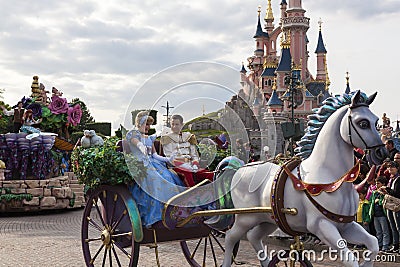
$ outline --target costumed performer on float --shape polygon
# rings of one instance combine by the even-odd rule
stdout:
[[[197,149],[197,141],[195,135],[188,132],[182,132],[183,125],[183,116],[176,114],[171,117],[171,133],[164,134],[161,138],[161,143],[163,150],[165,156],[173,158],[172,162],[175,167],[174,170],[184,175],[188,186],[193,186],[195,183],[205,179],[213,180],[213,172],[210,172],[204,169],[200,169],[199,161],[199,157]]]
[[[9,116],[13,116],[13,131],[14,133],[18,133],[22,125],[23,121],[23,117],[25,110],[23,107],[23,102],[21,101],[19,101],[16,106],[12,107],[14,108],[8,111],[4,106],[0,106],[0,107],[3,111],[4,115]]]
[[[32,139],[39,136],[40,135],[52,135],[56,136],[58,134],[46,132],[42,132],[40,129],[33,127],[33,125],[38,124],[42,122],[42,118],[35,120],[33,117],[33,112],[31,109],[27,109],[29,110],[26,110],[22,118],[22,122],[23,122],[21,129],[20,127],[20,132],[28,133],[27,134],[26,139]]]
[[[147,135],[150,127],[155,120],[149,115],[147,111],[142,111],[137,114],[135,121],[136,128],[128,132],[126,137],[131,153],[144,163],[147,168],[147,177],[136,177],[136,183],[129,187],[133,197],[137,204],[141,215],[142,223],[145,227],[149,228],[155,223],[162,220],[162,213],[165,203],[172,197],[186,189],[183,183],[177,175],[168,169],[166,165],[171,159],[157,154],[153,144],[156,137],[155,135]]]

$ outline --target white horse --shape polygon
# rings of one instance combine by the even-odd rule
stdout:
[[[298,155],[303,159],[299,168],[291,171],[296,177],[300,176],[303,181],[309,184],[329,184],[336,181],[354,167],[354,159],[353,148],[360,148],[369,150],[370,160],[375,164],[379,164],[384,156],[384,148],[376,127],[379,118],[370,111],[369,106],[374,100],[376,93],[368,98],[365,94],[358,91],[335,98],[331,97],[324,101],[323,106],[316,110],[314,114],[310,115],[306,134],[299,143]],[[286,215],[287,222],[292,230],[305,233],[312,233],[333,249],[338,250],[338,257],[345,255],[342,259],[344,266],[354,267],[359,266],[357,259],[346,246],[341,243],[344,239],[349,243],[366,245],[371,254],[360,266],[372,266],[379,249],[377,239],[365,231],[362,226],[353,221],[345,223],[335,222],[327,217],[311,203],[305,192],[296,190],[291,180],[287,179],[284,191],[284,206],[288,208],[297,208],[298,215]],[[234,208],[245,208],[261,206],[266,207],[271,207],[271,188],[275,175],[281,168],[271,163],[266,163],[255,166],[246,166],[238,170],[232,181],[231,192]],[[265,236],[273,232],[277,227],[276,223],[269,213],[257,214],[236,214],[234,224],[231,229],[227,231],[225,241],[225,255],[222,267],[231,266],[231,260],[232,250],[237,241],[245,234],[257,253],[264,249],[262,241]],[[342,182],[337,190],[329,193],[325,192],[311,197],[316,201],[327,211],[350,218],[356,213],[358,205],[358,195],[351,182]],[[267,266],[270,260],[264,255],[265,260],[261,261],[261,266]]]

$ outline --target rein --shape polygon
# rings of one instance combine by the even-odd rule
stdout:
[[[350,113],[348,116],[349,136],[351,145],[355,148],[357,148],[353,143],[352,134],[352,130],[355,131],[355,132],[361,140],[365,146],[367,151],[368,150],[369,150],[383,146],[383,144],[381,144],[373,146],[369,146],[357,129],[354,125],[351,115],[351,110],[355,109],[355,108],[363,106],[368,106],[369,105],[359,104],[355,106],[349,107],[350,111]]]

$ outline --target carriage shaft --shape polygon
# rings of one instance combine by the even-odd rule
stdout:
[[[193,218],[198,217],[207,217],[219,215],[240,214],[261,213],[272,213],[272,208],[270,207],[254,207],[250,208],[226,209],[210,210],[198,211],[193,213],[184,219],[180,221],[177,223],[177,227],[181,227],[185,225],[190,222]],[[293,215],[297,215],[297,209],[295,208],[284,208],[280,211],[285,214]]]

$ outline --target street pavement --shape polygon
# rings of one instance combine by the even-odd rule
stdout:
[[[58,212],[53,211],[40,214],[0,214],[0,266],[15,267],[13,266],[30,267],[85,267],[80,241],[80,234],[83,209],[77,210],[69,210]],[[184,257],[178,241],[159,244],[159,251],[160,263],[162,267],[183,266],[189,266]],[[247,241],[241,241],[240,248],[237,259],[241,266],[260,266],[255,253],[254,252]],[[154,249],[143,246],[140,249],[139,266],[150,267],[157,266],[154,254]],[[287,248],[288,241],[276,240],[274,238],[268,248],[277,250]],[[340,263],[325,258],[323,262],[313,262],[313,266],[319,267],[326,266],[341,266]],[[375,263],[376,267],[400,266],[400,257],[397,257],[397,262]],[[217,257],[222,257],[222,253],[218,253]]]

